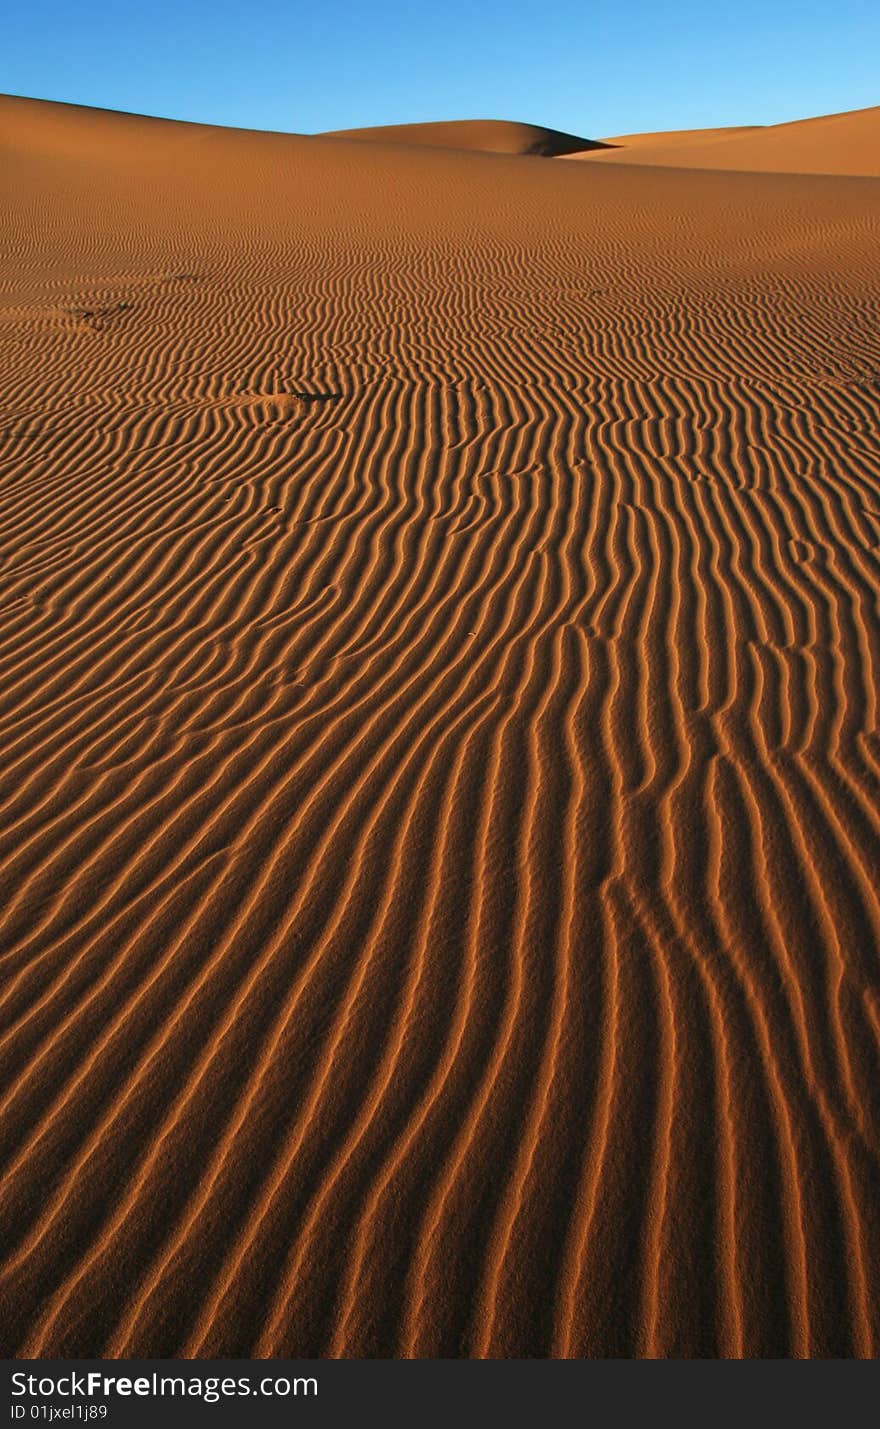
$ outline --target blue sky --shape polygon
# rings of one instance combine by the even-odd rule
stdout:
[[[831,5],[810,0],[699,0],[627,0],[623,5],[513,0],[360,0],[254,0],[28,0],[6,9],[0,57],[0,91],[214,123],[303,132],[362,125],[470,117],[517,118],[592,136],[652,129],[774,122],[880,103],[880,3],[876,0],[841,0]]]

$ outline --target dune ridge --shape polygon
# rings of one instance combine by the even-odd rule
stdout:
[[[876,1356],[880,1278],[878,1109],[880,368],[879,185],[863,180],[521,162],[520,157],[203,129],[7,100],[2,108],[10,253],[0,301],[0,1158],[0,1325],[7,1354],[126,1356]]]
[[[880,177],[880,106],[774,125],[619,136],[605,141],[605,146],[590,154],[563,156],[635,164],[654,164],[688,168]]]
[[[426,123],[393,125],[330,131],[320,137],[399,143],[529,156],[554,157],[605,148],[608,144],[540,126],[497,120],[461,120]]]

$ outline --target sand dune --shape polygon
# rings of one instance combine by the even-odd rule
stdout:
[[[597,150],[585,158],[636,164],[661,164],[675,167],[880,177],[880,107],[876,107],[767,127],[698,130],[619,136],[606,141],[608,148]]]
[[[602,141],[590,140],[555,130],[527,124],[492,120],[471,120],[399,125],[333,131],[322,137],[343,138],[491,152],[525,156],[553,157],[604,148]]]
[[[5,1351],[32,1355],[869,1356],[878,1353],[880,1289],[878,1106],[880,515],[880,185],[861,179],[677,171],[225,131],[10,99],[1,106],[9,252],[0,304],[0,1067],[0,1323]]]
[[[732,127],[708,128],[659,132],[639,133],[610,137],[604,141],[607,146],[616,148],[651,147],[664,147],[672,144],[712,142],[755,133],[763,126],[734,126]]]

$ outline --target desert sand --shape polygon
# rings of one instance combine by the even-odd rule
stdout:
[[[638,164],[656,164],[688,168],[880,177],[880,106],[867,109],[764,127],[715,129],[611,137],[587,154],[586,147],[577,156],[569,149],[568,156]]]
[[[332,131],[319,137],[344,138],[480,151],[546,157],[557,157],[604,149],[608,146],[601,141],[591,140],[543,127],[506,121],[471,120],[439,122]]]
[[[9,97],[0,104],[7,253],[0,310],[0,845],[2,1342],[7,1353],[44,1356],[872,1356],[880,1338],[880,978],[880,607],[880,184],[867,132],[879,111],[692,142],[694,168],[609,151],[578,160],[545,158],[385,137],[300,137],[224,130]]]

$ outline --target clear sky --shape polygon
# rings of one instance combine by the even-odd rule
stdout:
[[[300,132],[398,122],[475,117],[519,119],[594,137],[642,130],[774,122],[880,103],[880,0],[629,0],[591,4],[581,0],[330,0],[62,0],[21,0],[6,7],[0,42],[0,91],[207,122]]]

